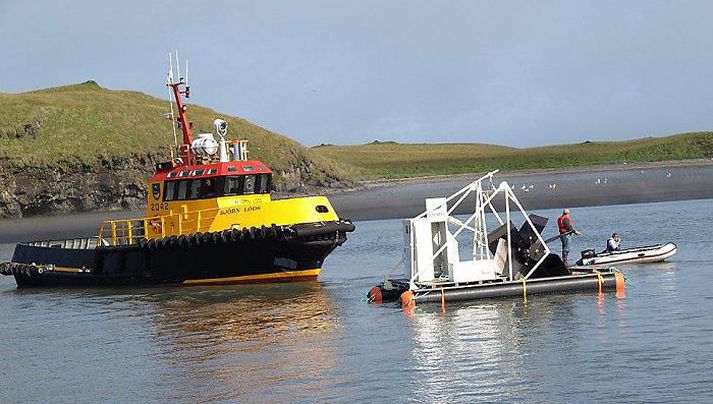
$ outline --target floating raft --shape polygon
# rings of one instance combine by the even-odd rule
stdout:
[[[528,295],[590,291],[616,291],[618,295],[623,295],[625,279],[617,270],[599,271],[586,270],[582,272],[569,270],[559,256],[551,251],[541,234],[549,220],[545,217],[528,214],[507,183],[502,181],[497,188],[492,181],[496,170],[475,181],[448,197],[426,199],[426,210],[418,216],[402,221],[404,254],[399,265],[404,267],[403,275],[396,278],[386,278],[367,293],[368,300],[375,303],[399,300],[403,307],[411,307],[416,304],[453,302],[471,300],[513,297],[522,297],[525,302]],[[463,222],[453,214],[463,202],[475,207],[473,213]],[[472,235],[472,242],[468,239],[469,253],[460,250],[458,236],[467,230]],[[496,197],[504,208],[499,211],[493,204]],[[518,228],[513,221],[522,218],[523,224]]]
[[[402,306],[408,306],[431,303],[443,304],[449,302],[512,297],[522,297],[526,299],[528,295],[535,295],[559,293],[589,291],[602,293],[614,291],[619,296],[623,295],[625,288],[625,277],[619,272],[612,272],[598,273],[577,274],[555,277],[533,279],[528,281],[508,281],[463,285],[446,284],[442,285],[434,285],[430,288],[423,286],[415,291],[409,290],[409,280],[392,280],[380,284],[372,288],[367,294],[368,300],[375,303],[399,301]]]

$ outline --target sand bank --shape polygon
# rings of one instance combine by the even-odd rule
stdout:
[[[697,161],[631,165],[591,167],[566,170],[546,170],[497,174],[495,183],[506,181],[513,186],[517,196],[528,209],[539,209],[622,204],[691,199],[713,198],[713,162]],[[424,198],[446,196],[460,189],[479,175],[479,174],[365,182],[360,189],[328,195],[340,217],[350,218],[354,221],[403,218],[416,215],[425,209]],[[99,224],[105,219],[139,217],[145,215],[143,211],[96,212],[63,216],[37,217],[0,221],[0,243],[27,240],[47,239],[96,235]]]

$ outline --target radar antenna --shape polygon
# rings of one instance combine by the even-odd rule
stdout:
[[[167,99],[169,103],[170,109],[170,115],[166,117],[171,120],[171,124],[173,135],[174,142],[174,146],[171,150],[171,155],[172,161],[175,157],[175,153],[178,149],[178,145],[176,127],[176,120],[173,107],[173,102],[171,88],[167,87],[168,93]],[[173,83],[173,79],[172,56],[170,51],[168,56],[169,64],[169,70],[167,73],[167,81],[168,87]]]
[[[173,105],[171,105],[172,117],[174,121],[182,131],[183,136],[181,145],[177,147],[179,156],[185,164],[192,164],[195,160],[191,147],[192,142],[191,123],[188,119],[187,110],[187,105],[184,104],[183,97],[190,98],[190,88],[187,84],[185,78],[180,76],[180,66],[178,58],[178,52],[176,51],[174,56],[169,51],[169,70],[167,86],[169,87],[169,97],[172,97],[176,104],[178,117],[173,116]],[[175,56],[177,72],[179,77],[178,82],[174,81],[172,57]]]

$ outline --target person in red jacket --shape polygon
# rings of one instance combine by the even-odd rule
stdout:
[[[570,249],[569,244],[569,238],[570,234],[581,235],[581,233],[573,227],[573,223],[570,217],[570,213],[569,209],[564,209],[563,214],[559,217],[557,221],[561,243],[562,243],[562,260],[567,267],[567,260]]]

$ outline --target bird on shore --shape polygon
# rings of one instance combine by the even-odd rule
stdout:
[[[554,183],[552,184],[548,184],[548,189],[555,190],[557,185],[558,184]]]
[[[603,183],[606,184],[608,180],[607,178],[604,178]]]
[[[601,183],[601,179],[599,177],[595,182],[595,184],[600,184]]]

